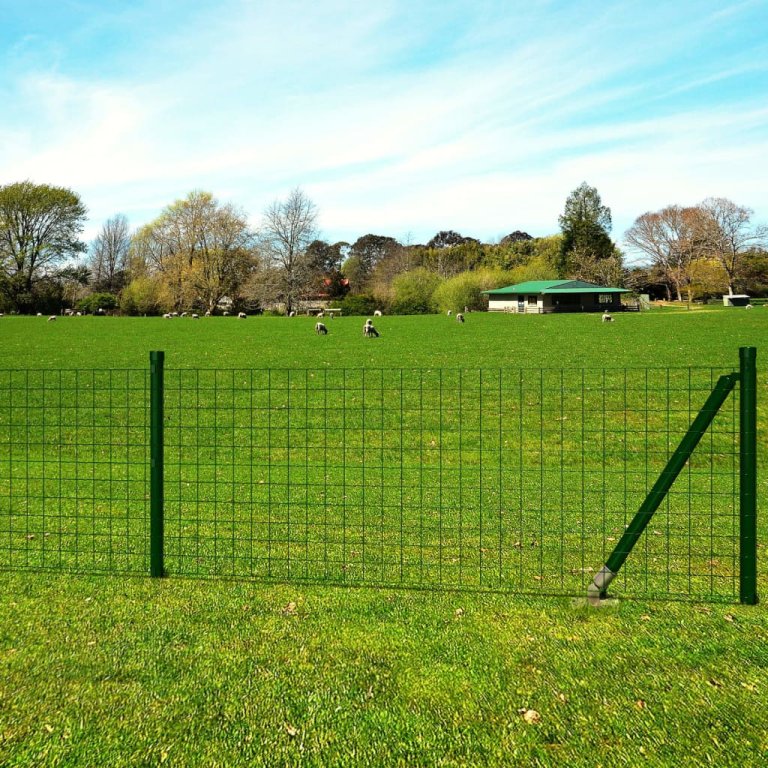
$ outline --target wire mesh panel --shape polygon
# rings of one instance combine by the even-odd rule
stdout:
[[[148,484],[147,480],[148,432],[147,403],[148,372],[141,370],[0,370],[0,567],[86,571],[146,572],[146,553],[148,549]]]
[[[595,570],[600,569],[721,374],[731,371],[689,368],[652,370],[165,370],[166,563],[170,573],[238,576],[363,584],[493,589],[558,594],[583,594]],[[730,397],[612,586],[617,593],[731,598],[738,593],[737,402]]]

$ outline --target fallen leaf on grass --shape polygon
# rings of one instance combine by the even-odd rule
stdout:
[[[727,614],[723,616],[725,620],[732,623],[735,622],[735,617],[731,614]]]
[[[751,692],[756,692],[758,687],[754,684],[750,683],[741,683],[741,687]]]
[[[715,679],[710,679],[707,681],[709,685],[715,688],[719,688],[722,687],[722,683]]]
[[[51,725],[47,724],[44,725],[45,729],[49,734],[52,733],[53,733],[54,729]]]
[[[567,697],[564,693],[561,692],[557,694],[558,701],[559,700],[564,704],[568,702],[568,698]]]
[[[299,734],[299,730],[290,724],[286,722],[284,724],[284,728],[289,737],[294,738]]]
[[[635,703],[636,708],[640,710],[643,710],[647,708],[647,705],[644,699],[638,699]]]
[[[283,607],[282,611],[283,615],[296,615],[297,611],[297,606],[295,602],[292,601]]]
[[[647,621],[651,620],[651,616],[646,614],[645,614],[640,616],[640,620],[643,621]]]
[[[530,725],[537,724],[541,722],[541,717],[540,713],[532,709],[523,708],[517,711],[521,714],[523,720]]]
[[[461,618],[464,614],[464,609],[462,608],[457,608],[455,611],[455,615],[457,618]]]

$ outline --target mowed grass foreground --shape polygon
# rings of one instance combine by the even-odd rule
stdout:
[[[327,588],[210,580],[198,581],[3,573],[0,626],[0,764],[19,765],[509,765],[758,765],[768,760],[768,719],[763,702],[768,686],[768,617],[765,608],[624,601],[615,609],[591,611],[563,599],[531,599],[469,593]],[[768,310],[751,311],[654,312],[620,316],[608,327],[595,316],[512,317],[472,314],[464,326],[444,317],[379,319],[380,339],[362,339],[360,318],[329,320],[329,337],[315,337],[312,318],[220,318],[201,320],[70,318],[47,324],[44,318],[0,318],[0,367],[145,367],[149,349],[165,349],[169,367],[487,368],[514,367],[735,366],[741,344],[766,349]],[[760,423],[765,424],[765,386],[760,383]],[[765,435],[760,436],[760,465],[765,467]]]

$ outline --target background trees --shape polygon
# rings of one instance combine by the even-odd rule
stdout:
[[[752,222],[753,211],[722,197],[712,197],[695,206],[672,205],[639,216],[625,234],[625,243],[644,259],[625,270],[622,254],[610,238],[611,212],[595,189],[584,182],[569,195],[559,220],[561,234],[533,238],[521,229],[514,230],[497,242],[485,243],[451,229],[439,231],[424,244],[403,244],[392,236],[368,233],[351,243],[320,240],[316,205],[298,188],[266,208],[258,233],[250,227],[247,215],[233,204],[222,204],[209,192],[196,190],[163,209],[159,216],[131,234],[126,217],[119,213],[104,222],[85,260],[78,259],[86,248],[79,238],[84,226],[86,210],[77,194],[68,189],[24,181],[0,187],[0,311],[57,311],[69,305],[88,311],[110,310],[117,304],[122,312],[146,314],[182,309],[215,310],[225,296],[250,306],[290,311],[302,300],[328,299],[360,313],[376,308],[405,312],[485,307],[484,290],[506,284],[560,277],[626,287],[678,299],[713,296],[726,290],[768,296],[768,230]]]
[[[249,227],[245,214],[230,204],[221,204],[209,192],[193,191],[185,199],[176,201],[165,209],[158,218],[138,230],[132,240],[131,251],[131,267],[134,278],[149,277],[162,284],[163,291],[157,292],[166,308],[178,310],[194,306],[198,306],[212,312],[221,298],[238,294],[255,263],[254,235]]]
[[[765,227],[751,225],[752,211],[724,198],[709,198],[696,206],[686,207],[671,205],[655,212],[648,212],[638,217],[625,235],[625,242],[632,248],[645,255],[658,275],[668,284],[678,300],[682,299],[682,290],[686,291],[689,299],[697,295],[746,289],[749,272],[747,262],[748,255],[759,251],[766,238]]]
[[[51,273],[52,267],[82,253],[87,246],[78,238],[83,229],[87,210],[77,194],[66,188],[24,181],[0,187],[0,289],[4,291],[8,304],[20,311],[31,311],[35,303],[35,289],[40,280]]]
[[[599,194],[596,189],[584,182],[569,195],[566,201],[564,211],[558,220],[563,236],[558,267],[559,277],[571,277],[578,276],[582,279],[590,279],[585,276],[595,270],[596,263],[605,260],[617,260],[617,254],[609,234],[612,225],[611,212],[607,206],[603,205]]]
[[[260,249],[271,270],[273,296],[284,303],[287,312],[291,312],[297,299],[311,288],[321,272],[322,264],[317,262],[317,252],[309,252],[309,246],[317,237],[317,207],[300,189],[296,187],[284,201],[274,201],[264,212],[262,226],[259,233]]]
[[[766,228],[761,226],[751,227],[752,210],[736,204],[725,198],[707,198],[698,206],[701,217],[700,224],[702,228],[701,237],[703,248],[707,254],[715,258],[726,274],[728,293],[733,294],[743,255],[751,248],[764,245],[766,240]]]
[[[128,220],[123,214],[117,214],[109,219],[103,224],[100,232],[91,245],[89,264],[92,285],[94,290],[115,294],[121,290],[126,283],[128,275],[128,261],[131,239]]]

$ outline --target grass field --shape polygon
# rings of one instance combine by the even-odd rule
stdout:
[[[139,578],[7,572],[2,575],[0,645],[0,764],[19,765],[397,765],[758,765],[768,760],[768,718],[761,704],[768,686],[768,617],[764,608],[634,600],[596,612],[562,599],[529,598],[451,591],[404,591],[174,578],[158,583]],[[165,349],[168,368],[364,369],[372,374],[402,369],[449,370],[586,369],[591,372],[628,367],[702,366],[728,370],[737,366],[739,345],[757,346],[759,371],[768,331],[768,311],[699,310],[620,315],[612,325],[602,325],[597,316],[508,316],[471,314],[465,326],[443,317],[378,319],[381,339],[363,339],[360,318],[333,319],[328,337],[315,337],[311,317],[185,320],[89,318],[0,318],[0,368],[146,368],[150,349]],[[760,425],[767,421],[763,383],[758,394]],[[765,468],[765,435],[760,434],[760,466]]]

